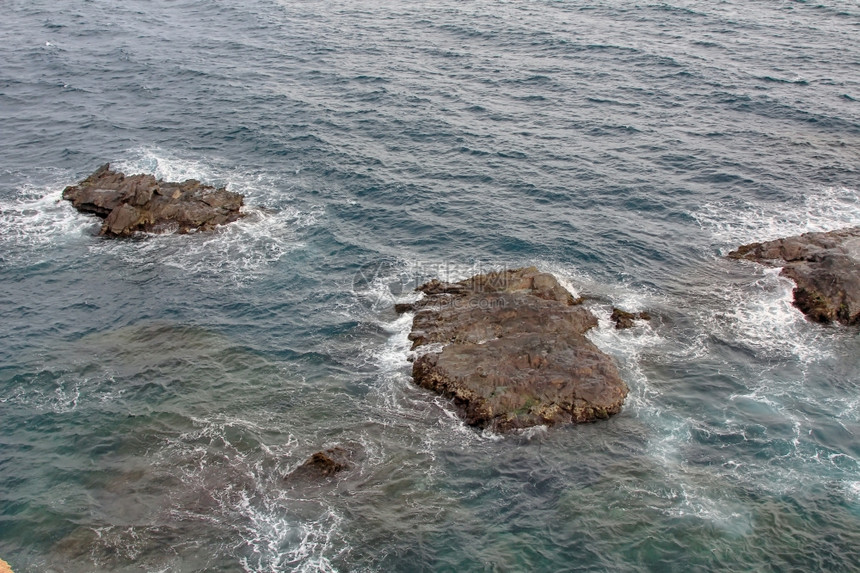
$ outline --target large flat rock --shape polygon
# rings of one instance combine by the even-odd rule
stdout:
[[[104,219],[100,232],[102,236],[125,237],[141,232],[159,233],[170,232],[186,233],[194,231],[207,231],[240,218],[244,196],[191,179],[180,183],[158,180],[152,175],[142,174],[127,176],[122,173],[111,170],[109,164],[105,164],[88,177],[76,185],[67,187],[63,192],[63,198],[70,201],[80,211],[94,214]]]
[[[727,255],[732,258],[749,260],[772,266],[782,266],[781,274],[793,280],[796,284],[793,294],[794,304],[812,320],[825,323],[835,321],[848,325],[860,325],[860,226],[828,232],[812,232],[761,243],[754,243],[742,246]]]
[[[538,425],[592,421],[605,418],[620,411],[628,390],[611,358],[598,349],[584,334],[597,323],[597,318],[557,282],[554,276],[529,268],[479,275],[457,283],[430,282],[418,288],[426,296],[412,306],[415,313],[410,337],[417,354],[413,364],[413,378],[417,384],[451,398],[468,424],[501,432]]]

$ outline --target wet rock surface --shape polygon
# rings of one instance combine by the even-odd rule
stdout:
[[[649,313],[645,312],[640,312],[632,313],[614,307],[610,318],[615,324],[615,328],[620,330],[634,327],[637,320],[646,321],[650,321],[651,317]]]
[[[426,296],[411,306],[415,314],[410,338],[417,355],[413,363],[413,378],[417,384],[450,398],[468,424],[501,432],[538,425],[593,421],[619,413],[628,390],[612,360],[585,337],[585,333],[597,324],[597,318],[550,275],[530,267],[476,276],[458,283],[445,283],[435,280],[417,288]]]
[[[287,479],[297,479],[301,480],[318,479],[328,477],[349,469],[351,469],[353,452],[343,447],[335,446],[335,447],[314,453],[306,461],[287,476]]]
[[[242,215],[243,196],[190,179],[180,183],[157,180],[154,176],[143,174],[127,176],[120,172],[112,171],[109,164],[105,164],[88,177],[76,185],[66,187],[62,196],[82,212],[94,214],[104,219],[99,235],[115,237],[126,237],[140,232],[161,233],[170,232],[185,233],[197,231],[208,231],[218,226],[238,220]]]
[[[727,255],[731,258],[748,260],[771,266],[783,266],[781,274],[793,280],[796,286],[793,292],[795,306],[814,321],[826,323],[835,321],[848,325],[860,325],[860,226],[828,232],[806,233],[801,235],[760,243],[754,243],[742,246]]]

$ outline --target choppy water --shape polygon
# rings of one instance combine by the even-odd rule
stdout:
[[[340,3],[261,0],[58,2],[10,0],[0,23],[0,556],[19,572],[164,571],[521,571],[857,570],[860,566],[860,338],[855,331],[809,323],[790,305],[790,284],[773,271],[720,258],[740,242],[860,224],[860,10],[855,2],[530,2]],[[446,403],[411,385],[407,359],[409,316],[397,318],[390,305],[421,277],[461,278],[486,269],[533,264],[558,275],[576,292],[591,294],[601,324],[591,338],[616,359],[631,390],[623,414],[601,424],[541,430],[503,438],[466,429]],[[97,222],[58,201],[61,189],[105,163],[174,180],[193,177],[245,193],[250,216],[211,235],[161,236],[129,241],[99,240]],[[301,488],[282,479],[310,453],[339,443],[359,450],[359,467],[339,480]],[[652,324],[617,333],[607,321],[611,304],[656,315]]]

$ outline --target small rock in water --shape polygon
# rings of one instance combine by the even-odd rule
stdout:
[[[399,314],[412,311],[414,308],[414,303],[396,303],[394,306],[395,312]]]
[[[330,476],[351,468],[350,458],[352,454],[346,449],[340,446],[336,446],[325,450],[317,452],[310,456],[306,461],[287,476],[289,478],[321,478]]]
[[[635,325],[634,320],[643,320],[650,321],[651,317],[649,313],[645,312],[641,312],[631,313],[614,307],[610,318],[615,324],[615,329],[626,329],[631,328]]]
[[[612,360],[583,335],[597,323],[597,318],[557,282],[554,276],[530,267],[475,276],[457,283],[445,283],[435,280],[417,288],[426,295],[413,305],[415,313],[410,339],[417,354],[413,364],[413,377],[416,384],[451,398],[467,424],[502,432],[533,426],[572,422],[588,422],[605,418],[620,411],[628,390]]]
[[[0,573],[13,573],[11,567],[8,563],[1,559],[0,560]]]
[[[812,320],[825,323],[836,321],[848,325],[860,325],[860,226],[822,233],[812,232],[767,242],[744,245],[729,253],[728,257],[753,261],[767,265],[782,266],[781,274],[793,280],[797,286],[793,289],[794,305]]]
[[[82,212],[93,213],[105,220],[99,235],[115,237],[127,237],[139,232],[150,232],[154,233],[173,232],[184,233],[210,230],[217,226],[235,221],[242,217],[243,196],[193,180],[177,183],[158,180],[151,175],[142,174],[127,176],[120,172],[111,171],[109,164],[105,164],[88,177],[76,185],[66,187],[62,196]]]

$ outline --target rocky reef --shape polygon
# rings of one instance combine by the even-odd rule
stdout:
[[[781,274],[793,280],[796,285],[793,292],[794,305],[814,321],[825,323],[836,321],[848,325],[860,325],[860,226],[827,232],[813,232],[766,242],[745,245],[730,253],[727,257],[748,260],[771,266],[782,266]]]
[[[596,317],[550,275],[529,267],[479,275],[457,283],[432,281],[417,288],[426,295],[413,305],[400,305],[398,311],[415,311],[410,339],[416,352],[412,375],[417,384],[450,398],[468,424],[501,432],[538,425],[594,421],[619,413],[628,390],[611,358],[598,349],[584,334],[598,323]]]
[[[190,179],[180,183],[157,180],[153,175],[143,174],[127,176],[122,173],[111,170],[109,164],[105,164],[88,177],[76,185],[65,187],[62,198],[68,200],[80,211],[94,214],[104,219],[100,232],[102,236],[127,237],[139,232],[158,233],[172,232],[185,233],[210,230],[217,226],[235,221],[242,216],[243,195],[203,184],[196,180]]]

